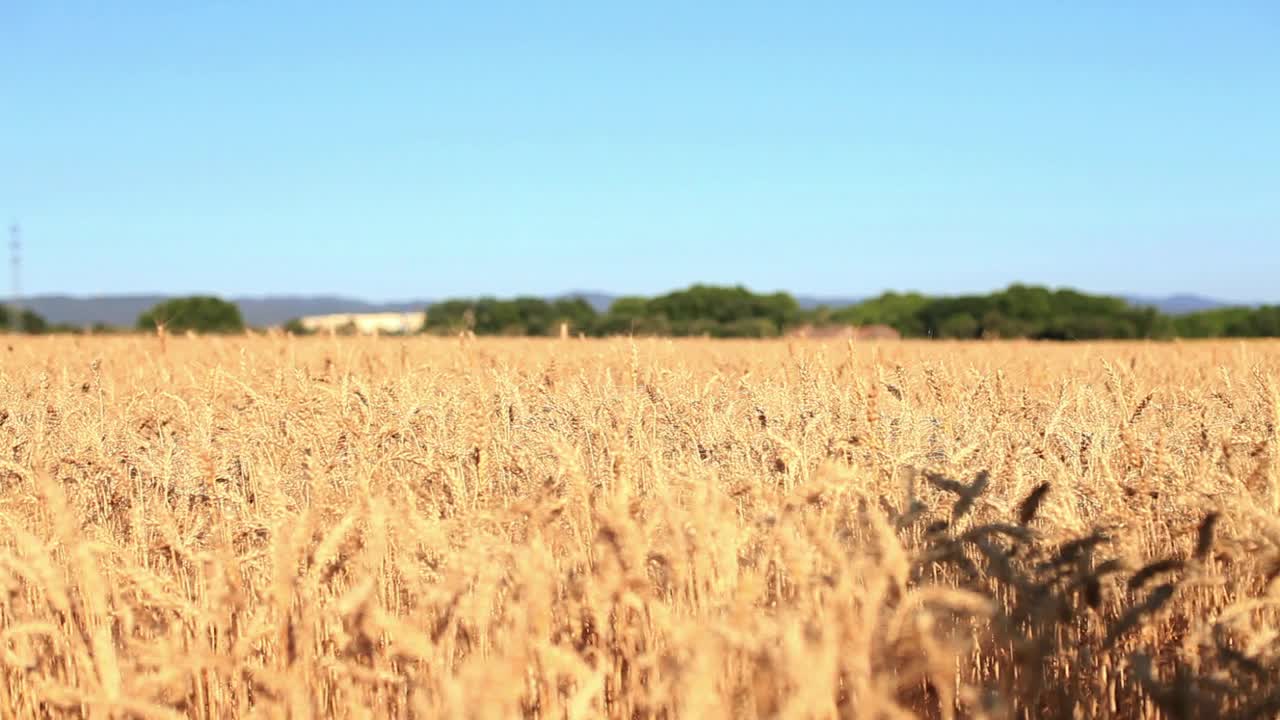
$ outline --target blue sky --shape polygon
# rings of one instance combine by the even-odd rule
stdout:
[[[1234,300],[1280,300],[1280,6],[1273,2],[904,2],[388,3],[267,2],[74,2],[5,0],[0,6],[0,218],[21,220],[27,292],[339,293],[377,299],[594,290],[650,293],[701,281],[854,297],[890,288],[943,293],[994,289],[1015,281],[1134,293],[1198,292]]]

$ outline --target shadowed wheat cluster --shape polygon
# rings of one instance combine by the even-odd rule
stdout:
[[[8,339],[0,360],[0,717],[813,718],[1269,717],[1280,710],[1280,519],[1280,343],[1139,344],[718,342],[697,340],[508,340],[121,337]]]

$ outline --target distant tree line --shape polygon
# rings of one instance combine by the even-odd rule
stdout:
[[[1151,307],[1136,307],[1119,298],[1087,294],[1068,289],[1057,290],[1016,284],[992,294],[945,297],[930,297],[914,293],[886,293],[851,307],[815,310],[816,324],[886,324],[908,337],[967,338],[1000,337],[1058,340],[1166,338],[1280,337],[1280,306],[1234,307],[1175,315],[1164,314]]]
[[[502,300],[491,298],[446,301],[428,307],[425,331],[433,333],[454,333],[467,330],[484,335],[556,335],[563,324],[570,332],[594,336],[628,334],[681,336],[704,335],[715,337],[766,337],[779,335],[801,318],[801,311],[795,299],[785,293],[755,294],[741,287],[720,287],[696,285],[688,289],[651,298],[623,297],[614,301],[607,312],[599,313],[583,299],[547,300],[531,297]]]
[[[775,337],[799,326],[882,325],[892,327],[905,337],[970,339],[999,337],[1059,340],[1167,338],[1280,337],[1280,306],[1221,309],[1171,316],[1148,307],[1136,307],[1119,298],[1016,284],[995,293],[932,298],[918,293],[886,293],[852,306],[805,310],[787,293],[758,294],[741,287],[699,285],[655,297],[621,297],[602,313],[580,299],[545,300],[540,298],[449,300],[428,307],[425,331],[444,335],[469,330],[480,335],[557,335],[563,323],[573,334],[600,336],[625,334],[678,336],[743,337]]]
[[[826,322],[846,324],[886,324],[908,337],[967,338],[988,338],[997,337],[1063,340],[1082,339],[1171,337],[1176,334],[1175,319],[1150,308],[1135,307],[1120,298],[1091,295],[1067,289],[1059,290],[1013,284],[1007,289],[990,294],[943,297],[929,297],[914,293],[886,293],[854,306],[832,310],[819,310],[819,324]]]
[[[944,297],[888,292],[851,306],[804,309],[787,293],[757,294],[743,287],[699,285],[653,297],[619,297],[602,313],[580,298],[549,300],[536,297],[457,299],[437,303],[427,308],[424,332],[443,335],[469,331],[479,335],[556,336],[563,328],[573,335],[601,336],[628,335],[734,337],[760,338],[775,337],[802,326],[820,327],[882,325],[892,327],[904,337],[972,339],[981,338],[1025,338],[1049,340],[1280,337],[1280,306],[1232,307],[1170,316],[1151,308],[1134,306],[1119,298],[1086,294],[1077,291],[1016,284],[994,293]],[[167,332],[241,333],[246,326],[237,305],[209,295],[170,299],[140,315],[135,328],[150,331],[163,327]],[[83,328],[52,325],[33,311],[0,305],[0,331],[25,333],[84,332]],[[303,335],[306,329],[296,320],[284,325],[284,330]],[[92,332],[109,332],[115,329],[96,325]]]
[[[566,299],[550,301],[532,297],[518,297],[510,300],[500,300],[493,298],[482,298],[474,300],[451,300],[435,304],[428,309],[425,330],[437,333],[453,333],[467,330],[486,335],[550,335],[558,333],[561,323],[568,323],[571,328],[581,331],[593,327],[599,318],[590,304],[580,299]]]

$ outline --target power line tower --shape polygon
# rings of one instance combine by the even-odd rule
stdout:
[[[21,232],[19,224],[15,220],[10,228],[10,258],[11,280],[11,306],[15,312],[20,312],[22,308],[21,277]]]

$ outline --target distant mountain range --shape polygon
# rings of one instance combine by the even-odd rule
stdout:
[[[231,298],[238,304],[247,323],[256,326],[278,325],[296,317],[342,313],[408,312],[426,309],[434,301],[422,299],[389,302],[371,302],[348,297],[324,295],[308,296],[274,295]],[[86,326],[98,323],[115,326],[133,326],[141,313],[172,296],[152,294],[148,295],[113,295],[95,296],[39,295],[26,298],[23,303],[52,323]],[[1163,297],[1127,296],[1127,300],[1134,305],[1154,307],[1167,314],[1181,314],[1229,306],[1235,304],[1190,294],[1178,294]],[[847,297],[826,297],[801,295],[796,297],[802,308],[811,309],[819,306],[840,307],[858,303],[865,298]],[[597,291],[570,291],[556,297],[576,297],[584,299],[598,311],[605,311],[617,296]]]
[[[1241,305],[1241,303],[1232,303],[1192,294],[1176,294],[1162,297],[1130,296],[1124,297],[1130,304],[1142,307],[1153,307],[1165,314],[1176,315]],[[1243,303],[1249,307],[1257,303]]]

